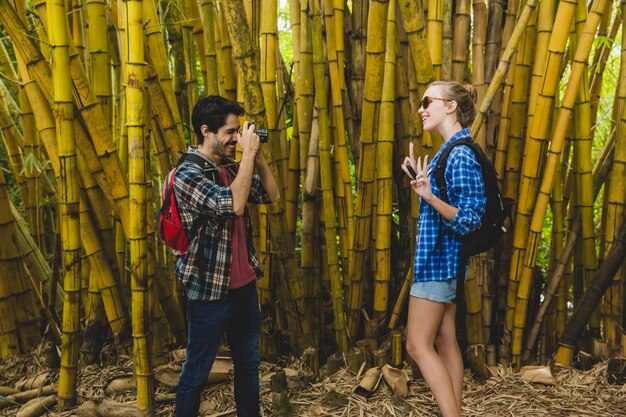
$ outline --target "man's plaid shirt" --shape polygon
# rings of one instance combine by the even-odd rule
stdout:
[[[446,221],[430,204],[421,199],[418,224],[418,232],[416,250],[414,261],[414,282],[435,281],[444,281],[455,278],[458,272],[459,258],[459,250],[461,245],[460,236],[465,235],[479,227],[486,203],[485,189],[480,165],[472,149],[461,145],[454,148],[449,155],[444,175],[447,184],[449,204],[458,208],[458,212],[450,221]],[[452,136],[448,141],[443,144],[428,166],[428,173],[433,194],[440,198],[440,192],[435,180],[434,169],[442,152],[456,140],[470,137],[470,129],[463,129]],[[440,229],[443,233],[440,249],[438,243]]]
[[[177,206],[184,230],[191,239],[187,253],[178,259],[175,269],[178,277],[184,285],[186,295],[189,300],[204,301],[220,300],[225,298],[228,292],[232,259],[232,226],[229,220],[235,217],[231,187],[223,187],[208,178],[198,165],[190,161],[184,161],[178,166],[174,178],[174,190]],[[258,276],[262,276],[262,269],[252,243],[252,227],[247,208],[244,215],[246,224],[248,255],[248,259]],[[262,184],[258,175],[253,175],[248,203],[267,204],[271,201]],[[189,151],[203,156],[206,161],[205,169],[214,170],[214,179],[219,182],[218,166],[195,149]],[[235,161],[227,160],[228,164],[223,166],[230,172],[232,179],[236,176],[238,166]],[[192,237],[193,224],[198,221],[204,222],[196,235]]]

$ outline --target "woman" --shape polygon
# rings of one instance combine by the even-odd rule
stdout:
[[[428,156],[415,160],[412,143],[409,157],[405,158],[402,168],[411,177],[411,168],[416,172],[415,178],[411,182],[412,189],[421,197],[416,250],[414,264],[414,282],[411,288],[407,328],[407,351],[418,365],[435,398],[443,417],[456,417],[461,415],[461,405],[463,374],[463,362],[456,338],[455,321],[455,301],[459,261],[460,237],[478,228],[486,202],[484,187],[480,166],[472,149],[467,146],[457,146],[452,149],[447,161],[445,176],[449,204],[442,201],[432,172],[443,150],[459,139],[470,137],[469,127],[477,113],[470,92],[457,82],[432,82],[425,93],[419,110],[424,130],[439,132],[445,141],[429,165]]]

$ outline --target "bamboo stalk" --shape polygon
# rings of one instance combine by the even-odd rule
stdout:
[[[331,294],[333,303],[333,308],[336,340],[339,351],[348,352],[348,346],[342,289],[342,279],[339,267],[335,207],[330,155],[330,148],[327,100],[324,72],[325,62],[320,8],[317,0],[310,0],[312,15],[313,60],[315,79],[316,101],[319,117],[319,128],[320,132],[319,139],[321,186],[323,202],[324,221],[326,233],[327,264],[330,277]]]
[[[555,258],[555,267],[549,278],[543,302],[536,315],[532,326],[527,337],[525,349],[522,360],[525,361],[530,358],[531,349],[535,344],[543,318],[552,301],[555,296],[561,296],[561,290],[558,294],[556,289],[563,289],[568,287],[564,285],[563,279],[566,269],[572,255],[574,247],[581,229],[581,223],[575,220],[567,234],[567,240],[559,256]],[[594,168],[593,177],[593,194],[595,199],[601,187],[608,178],[615,149],[615,136],[612,136],[606,143],[601,156],[598,160]]]
[[[149,325],[148,310],[148,284],[147,264],[146,207],[147,203],[146,186],[147,161],[146,157],[144,103],[144,38],[142,12],[142,0],[125,0],[127,28],[126,87],[127,120],[129,155],[129,192],[131,204],[130,217],[129,239],[132,304],[132,324],[133,346],[137,392],[137,407],[140,412],[154,416],[154,393],[150,349],[148,338]]]
[[[58,145],[59,164],[62,168],[59,173],[61,217],[61,236],[63,244],[64,285],[63,334],[61,361],[61,368],[59,378],[59,407],[62,411],[75,404],[78,365],[80,302],[80,229],[78,195],[78,180],[76,162],[76,143],[74,139],[73,104],[70,70],[70,58],[65,3],[61,0],[48,0],[48,9],[50,20],[48,28],[52,47],[52,73],[54,81],[54,104],[56,119],[56,134]]]
[[[234,55],[238,61],[238,65],[246,82],[244,91],[246,95],[245,106],[247,114],[261,124],[265,124],[265,113],[263,105],[263,98],[249,32],[246,28],[247,23],[244,19],[243,5],[240,1],[230,1],[224,4],[226,21],[228,25],[228,30],[233,40]],[[296,325],[292,330],[299,341],[300,349],[304,349],[312,344],[311,333],[308,320],[305,316],[302,295],[302,284],[297,270],[289,233],[284,220],[284,208],[279,200],[268,206],[270,227],[277,258],[284,268],[286,279],[291,300],[295,305],[295,318]],[[280,176],[266,147],[265,156],[277,182],[280,183]]]
[[[395,2],[391,1],[388,8],[386,46],[383,82],[379,117],[378,122],[378,139],[376,143],[376,158],[377,196],[376,225],[377,233],[375,247],[376,271],[374,278],[374,309],[375,319],[381,323],[387,321],[387,313],[389,301],[390,283],[392,277],[391,268],[392,201],[393,181],[392,175],[394,130],[394,119],[396,48],[396,13]]]
[[[551,190],[553,185],[554,175],[562,151],[570,115],[571,115],[585,67],[592,44],[593,36],[600,20],[602,11],[606,0],[595,0],[591,8],[576,51],[569,81],[559,113],[543,175],[539,194],[534,208],[523,267],[518,287],[514,321],[512,351],[514,361],[519,366],[521,362],[522,337],[524,329],[526,316],[526,309],[532,281],[532,273],[536,260],[539,241]],[[534,135],[534,133],[541,133],[537,127],[541,126],[540,119],[535,119],[530,138],[543,139]],[[545,117],[538,111],[536,116],[541,118]],[[557,33],[556,27],[554,33]]]
[[[503,54],[497,69],[481,102],[475,119],[471,128],[473,136],[478,134],[482,124],[487,116],[487,112],[494,98],[496,93],[505,77],[509,68],[513,54],[514,54],[521,39],[532,14],[537,4],[537,0],[529,0],[521,14],[517,22],[514,30]]]
[[[350,263],[350,279],[348,331],[351,336],[355,336],[359,325],[363,300],[363,280],[369,257],[371,235],[372,209],[375,182],[376,138],[376,124],[375,116],[378,112],[381,95],[384,69],[386,26],[386,20],[388,5],[388,1],[375,1],[370,4],[369,8],[366,68],[363,109],[361,123],[360,149],[359,164],[357,174],[358,181],[355,220],[354,262]]]

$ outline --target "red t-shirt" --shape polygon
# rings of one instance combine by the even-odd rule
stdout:
[[[254,280],[256,277],[256,273],[250,263],[248,257],[248,252],[246,232],[246,226],[244,216],[238,216],[233,219],[228,220],[231,224],[232,236],[231,234],[232,243],[232,260],[230,276],[229,289],[234,289],[242,287]],[[232,178],[227,169],[219,167],[221,186],[229,186],[232,182]]]

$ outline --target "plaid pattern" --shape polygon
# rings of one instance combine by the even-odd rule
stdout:
[[[188,300],[201,301],[223,300],[228,292],[232,259],[232,222],[225,221],[235,217],[231,187],[222,187],[218,184],[219,174],[217,165],[199,152],[193,149],[189,151],[203,156],[209,163],[216,181],[211,181],[197,164],[186,160],[178,166],[174,179],[174,191],[184,231],[190,236],[195,221],[204,221],[197,234],[192,239],[187,253],[177,260],[175,269],[178,277],[184,285]],[[258,276],[262,276],[262,268],[253,246],[251,221],[246,208],[245,217],[249,261]],[[267,204],[271,202],[257,175],[253,175],[248,203]],[[228,159],[228,164],[224,165],[234,179],[239,165],[234,161]]]
[[[414,282],[437,281],[443,281],[455,278],[458,272],[460,242],[460,236],[465,235],[479,227],[486,203],[485,189],[482,175],[481,166],[478,162],[472,149],[466,146],[457,146],[450,153],[444,175],[448,189],[449,204],[459,209],[454,218],[448,222],[431,206],[421,199],[418,226],[418,232],[416,249],[414,261]],[[470,137],[470,129],[463,129],[451,137],[449,141],[444,143],[428,166],[428,172],[433,194],[440,198],[440,192],[436,184],[435,177],[433,171],[443,150],[452,144],[455,140]],[[438,244],[440,228],[443,234],[440,249]]]

